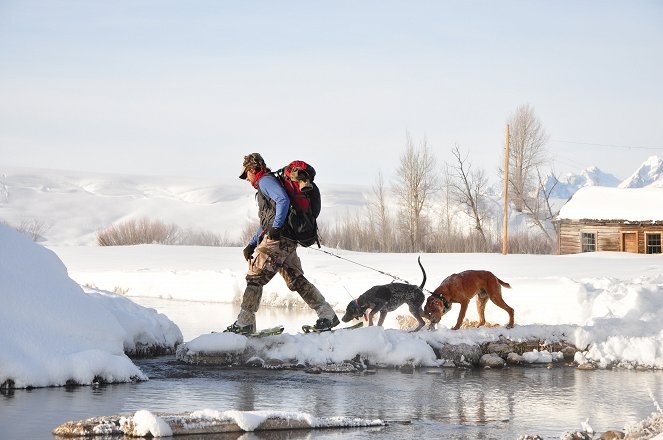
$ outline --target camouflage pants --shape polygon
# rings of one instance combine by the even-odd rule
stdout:
[[[255,316],[260,304],[263,287],[279,272],[284,279],[288,288],[292,291],[296,291],[309,307],[315,310],[319,318],[325,318],[332,320],[336,314],[317,288],[305,278],[301,265],[301,261],[296,253],[297,243],[289,239],[273,240],[265,237],[256,249],[256,257],[249,262],[249,269],[246,276],[247,286],[243,296],[240,312],[237,319],[237,324],[241,326],[252,325],[255,329]]]

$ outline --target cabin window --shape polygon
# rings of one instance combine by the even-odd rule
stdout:
[[[650,233],[646,235],[646,254],[656,254],[662,252],[661,239],[661,233]]]
[[[596,252],[596,233],[588,232],[581,232],[581,252]]]

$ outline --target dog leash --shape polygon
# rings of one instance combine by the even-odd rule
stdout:
[[[392,278],[396,281],[400,281],[407,284],[411,284],[410,282],[399,277],[378,269],[368,266],[352,260],[333,253],[320,248],[309,247],[309,249],[313,249],[313,250],[327,254],[332,256],[349,262],[362,267],[382,274],[388,276]]]

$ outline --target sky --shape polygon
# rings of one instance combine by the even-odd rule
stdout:
[[[1,165],[166,176],[225,177],[238,174],[243,155],[258,150],[273,169],[299,158],[313,164],[326,182],[374,184],[379,173],[392,179],[409,134],[417,147],[426,142],[433,150],[440,166],[453,160],[451,150],[455,144],[468,153],[470,162],[496,178],[502,157],[506,121],[518,106],[530,103],[550,137],[548,150],[558,176],[594,165],[624,180],[650,155],[663,153],[663,85],[663,5],[656,1],[556,2],[530,1],[346,1],[324,2],[290,1],[98,1],[56,0],[47,2],[0,0],[0,161]]]

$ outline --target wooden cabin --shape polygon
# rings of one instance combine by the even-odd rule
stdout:
[[[627,252],[650,254],[660,254],[662,250],[663,224],[663,188],[627,188],[583,187],[574,194],[561,209],[555,220],[558,232],[558,254],[571,254],[585,252],[604,251]]]

